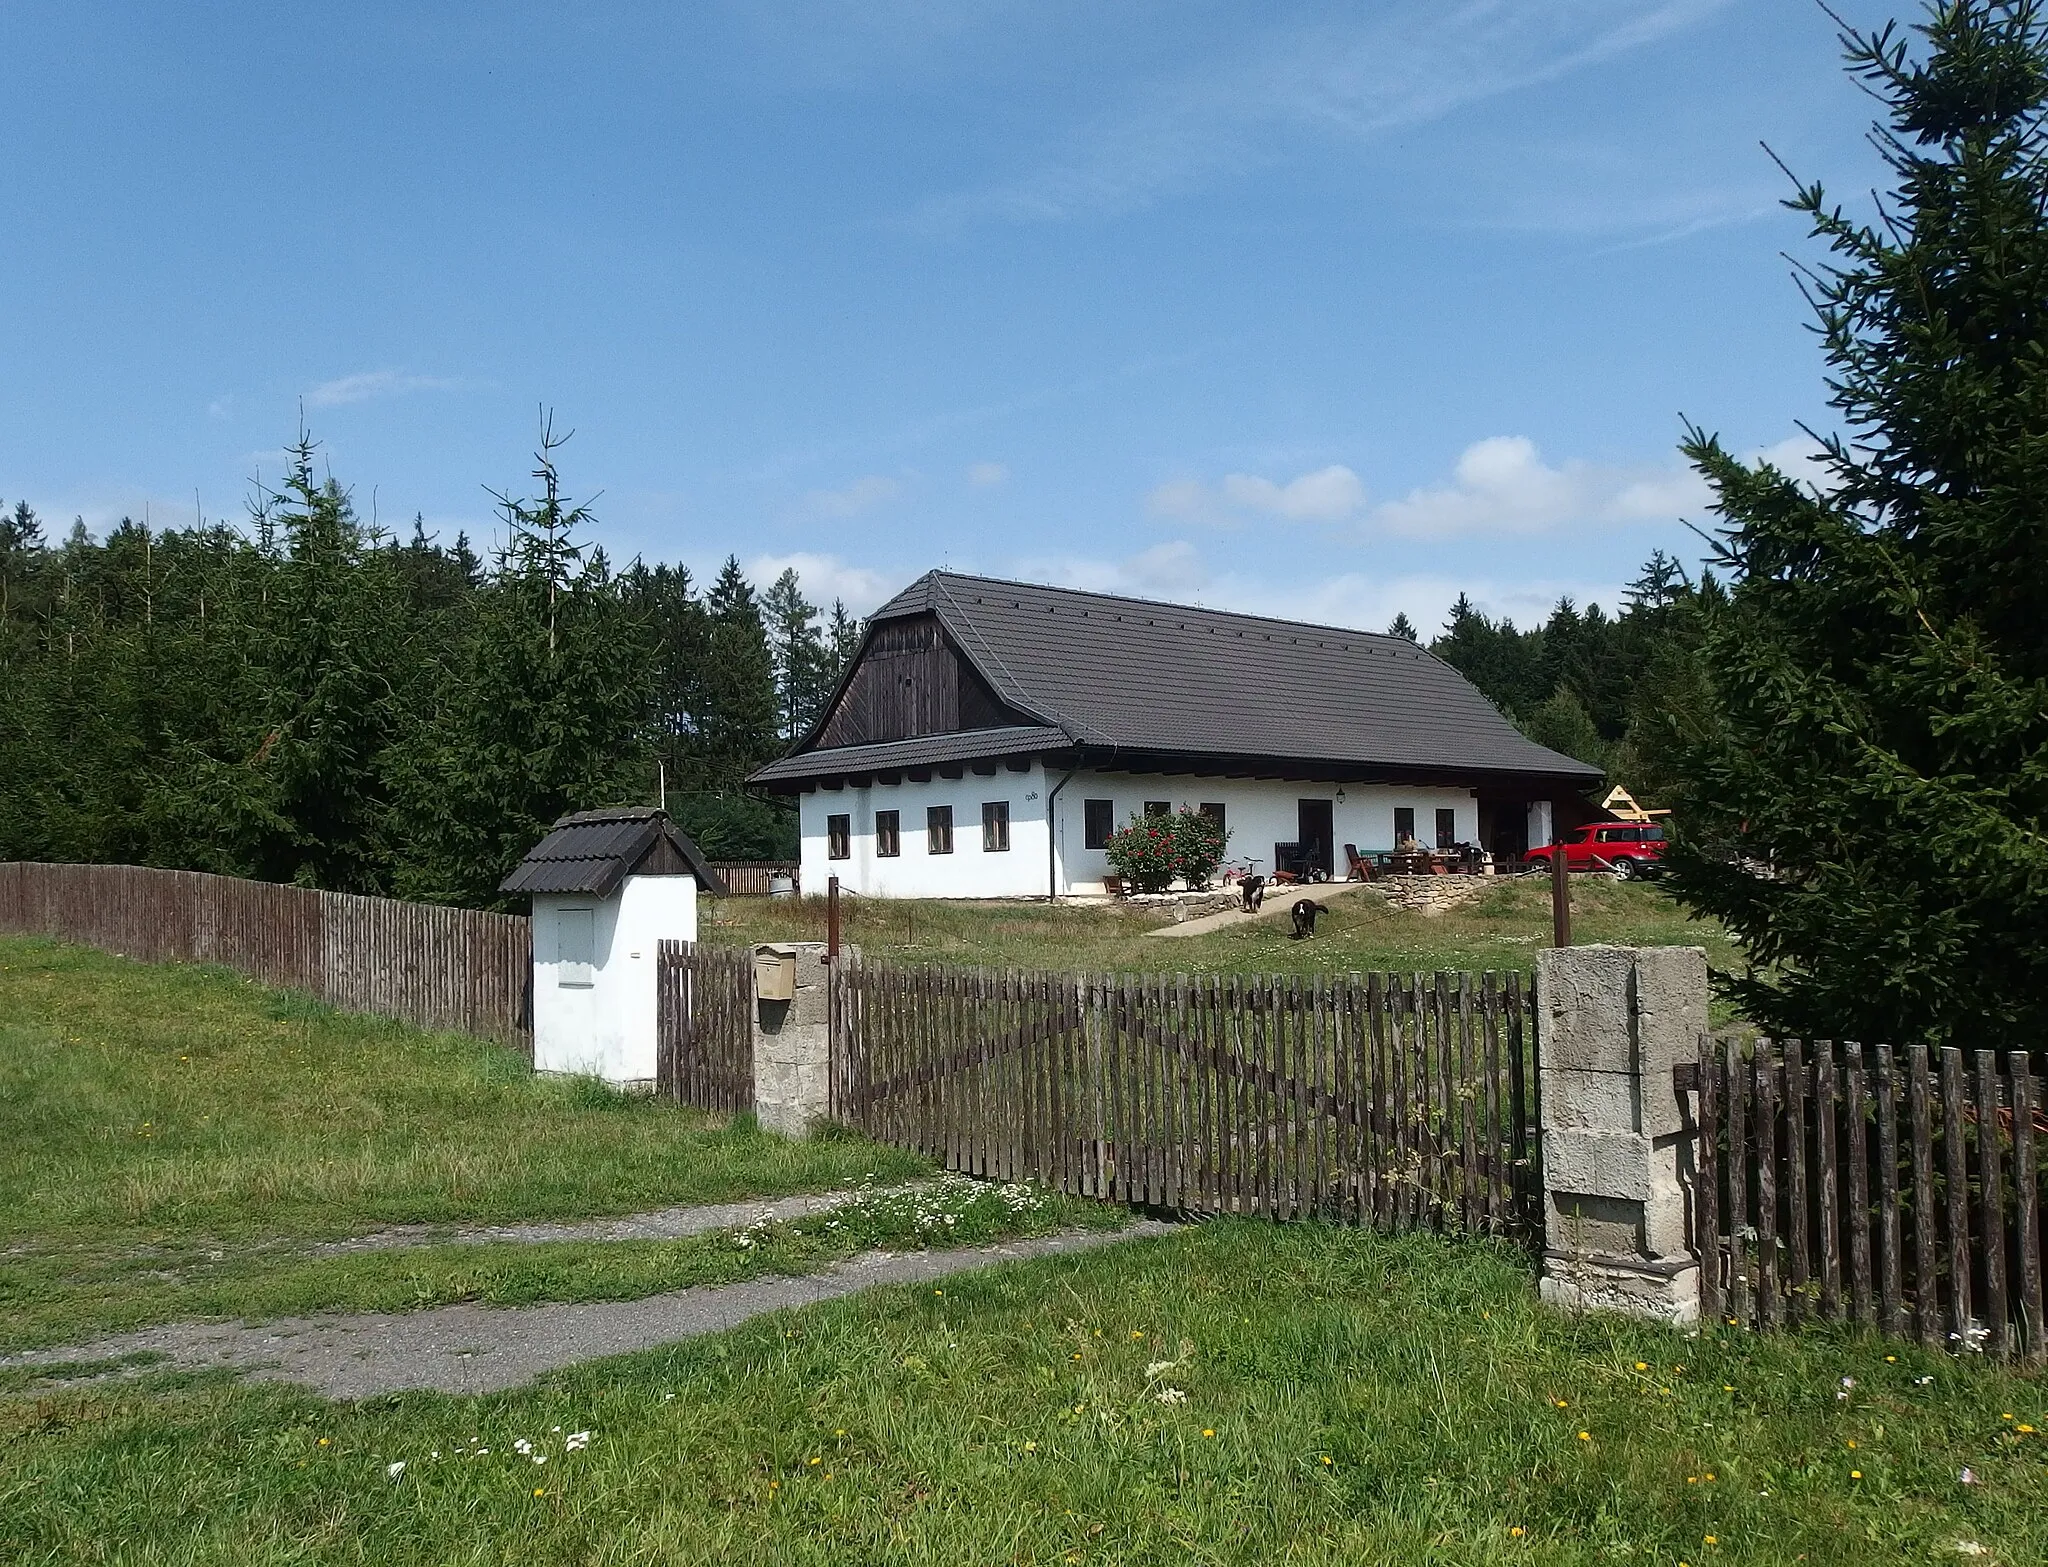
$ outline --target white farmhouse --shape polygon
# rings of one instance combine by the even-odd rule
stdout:
[[[1530,742],[1457,671],[1404,638],[933,571],[878,610],[820,722],[788,755],[753,775],[758,787],[800,796],[803,888],[816,892],[835,874],[848,890],[871,897],[1003,898],[1101,892],[1108,836],[1135,815],[1187,805],[1220,815],[1229,834],[1229,856],[1264,872],[1309,865],[1342,877],[1345,845],[1367,855],[1412,838],[1431,848],[1473,844],[1505,857],[1551,840],[1553,821],[1599,815],[1584,799],[1599,770]]]
[[[697,893],[726,890],[693,842],[658,809],[623,807],[564,815],[503,882],[499,890],[531,897],[533,1065],[539,1071],[586,1073],[621,1083],[646,1083],[656,1078],[657,942],[697,940]]]

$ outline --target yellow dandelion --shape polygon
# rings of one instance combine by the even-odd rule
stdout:
[[[545,1495],[545,1489],[537,1486],[533,1491],[534,1497],[541,1497]]]
[[[1591,1442],[1591,1437],[1588,1431],[1582,1430],[1577,1433],[1578,1439],[1584,1442]]]
[[[318,1445],[322,1447],[330,1445],[330,1439],[326,1437],[321,1437],[318,1441]]]
[[[2016,1428],[2018,1432],[2026,1434],[2033,1434],[2035,1431],[2035,1427],[2027,1423],[2019,1423]]]
[[[1855,1439],[1848,1439],[1846,1446],[1851,1449],[1855,1449],[1858,1445]]]
[[[1860,1480],[1862,1477],[1862,1472],[1859,1470],[1853,1470],[1849,1473],[1852,1480]]]
[[[1523,1526],[1516,1525],[1510,1527],[1508,1533],[1511,1538],[1520,1538],[1524,1536],[1526,1531]]]
[[[1716,1536],[1710,1534],[1704,1537],[1704,1543],[1711,1546],[1719,1544]]]
[[[1141,1330],[1133,1330],[1130,1336],[1134,1340],[1138,1340],[1142,1339],[1144,1335]]]
[[[1647,1371],[1648,1367],[1647,1363],[1639,1361],[1635,1363],[1635,1370],[1639,1372]]]
[[[813,1456],[806,1461],[809,1466],[818,1466],[822,1461],[819,1457]]]
[[[1214,1438],[1215,1432],[1213,1428],[1205,1428],[1201,1433],[1203,1438],[1208,1439]]]
[[[1328,1455],[1322,1455],[1321,1462],[1326,1466],[1333,1466],[1333,1459]]]

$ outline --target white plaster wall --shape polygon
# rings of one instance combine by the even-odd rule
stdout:
[[[1414,809],[1417,836],[1425,846],[1434,846],[1435,814],[1440,807],[1456,811],[1458,842],[1478,842],[1477,794],[1468,789],[1209,778],[1196,776],[1126,774],[1086,771],[1077,773],[1060,791],[1054,812],[1064,891],[1099,892],[1109,868],[1104,850],[1085,848],[1084,800],[1108,798],[1114,801],[1114,825],[1121,827],[1149,801],[1166,800],[1172,808],[1222,802],[1229,836],[1226,860],[1256,859],[1256,871],[1269,875],[1275,870],[1274,845],[1298,841],[1298,802],[1306,798],[1332,801],[1334,876],[1341,879],[1347,871],[1342,847],[1349,842],[1362,853],[1393,849],[1395,807]]]
[[[1048,779],[1037,762],[1021,773],[999,764],[992,776],[978,776],[969,768],[960,780],[935,776],[929,781],[817,790],[800,797],[801,885],[806,894],[823,894],[829,877],[837,874],[845,891],[868,897],[964,898],[1043,897],[1049,888],[1045,804]],[[1006,852],[985,852],[982,847],[982,804],[1007,800],[1010,813],[1010,847]],[[926,810],[933,805],[953,806],[953,853],[935,856],[927,852]],[[901,813],[900,856],[883,858],[875,852],[874,813],[893,809]],[[850,816],[850,855],[835,861],[828,855],[827,818],[837,813]]]
[[[537,895],[532,899],[534,1064],[537,1071],[590,1073],[618,1083],[648,1082],[656,1075],[656,943],[662,939],[696,941],[698,932],[695,879],[681,876],[630,876],[611,898]],[[561,915],[569,910],[590,910],[594,931],[589,986],[564,984]]]

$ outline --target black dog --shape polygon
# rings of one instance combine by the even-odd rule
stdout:
[[[1322,906],[1312,899],[1302,898],[1292,905],[1291,912],[1293,927],[1291,939],[1298,941],[1314,936],[1317,917],[1324,911]]]
[[[1240,888],[1243,912],[1256,913],[1262,907],[1265,878],[1259,875],[1251,875],[1240,880]]]

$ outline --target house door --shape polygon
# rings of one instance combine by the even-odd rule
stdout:
[[[1318,868],[1327,875],[1334,875],[1334,848],[1333,803],[1326,799],[1300,799],[1298,803],[1298,840],[1302,866]]]

